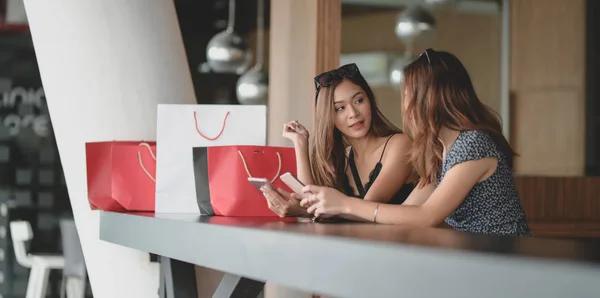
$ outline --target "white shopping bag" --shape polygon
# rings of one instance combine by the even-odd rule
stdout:
[[[157,109],[157,126],[156,153],[157,157],[156,174],[156,212],[183,213],[200,213],[196,198],[192,151],[192,147],[203,147],[233,145],[266,145],[266,124],[267,110],[266,106],[254,105],[193,105],[159,104]]]

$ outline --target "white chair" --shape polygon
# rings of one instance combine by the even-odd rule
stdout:
[[[14,252],[17,262],[24,267],[31,268],[26,293],[26,298],[45,298],[50,270],[55,269],[63,269],[65,262],[64,257],[59,255],[34,255],[27,253],[26,247],[25,243],[33,238],[33,233],[30,223],[26,221],[13,221],[9,223]]]

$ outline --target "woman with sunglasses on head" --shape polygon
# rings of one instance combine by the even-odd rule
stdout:
[[[305,127],[296,121],[284,124],[283,136],[293,142],[296,150],[298,179],[307,185],[322,185],[336,190],[345,196],[373,202],[396,204],[402,204],[415,186],[411,182],[416,182],[416,175],[408,159],[410,144],[408,137],[386,119],[378,108],[372,91],[355,64],[348,64],[334,70],[323,73],[315,78],[316,96],[316,111],[313,135],[310,146],[311,156],[309,160],[309,134]],[[312,216],[305,208],[300,206],[298,198],[282,190],[276,191],[267,187],[263,191],[271,209],[280,216]]]
[[[308,195],[300,204],[309,207],[307,211],[318,216],[325,214],[339,215],[357,220],[427,227],[437,226],[444,221],[455,230],[480,233],[507,235],[531,235],[515,186],[511,168],[515,154],[502,134],[500,121],[496,114],[478,99],[467,71],[457,57],[447,52],[438,52],[428,49],[404,69],[403,100],[403,125],[413,141],[410,151],[410,159],[420,177],[419,183],[403,205],[391,205],[352,199],[332,189],[310,185],[303,188]]]

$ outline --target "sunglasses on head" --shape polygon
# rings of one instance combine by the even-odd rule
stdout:
[[[419,59],[420,58],[423,56],[425,56],[426,57],[429,64],[430,65],[432,65],[431,61],[433,56],[434,59],[435,58],[437,57],[438,59],[446,69],[447,71],[448,69],[448,68],[444,61],[439,56],[436,51],[430,48],[428,48],[419,55]]]
[[[317,97],[321,87],[327,87],[331,86],[335,82],[347,78],[351,78],[355,76],[360,73],[358,68],[355,63],[350,63],[352,64],[347,64],[333,70],[325,72],[315,77],[314,80],[316,92],[315,101]]]

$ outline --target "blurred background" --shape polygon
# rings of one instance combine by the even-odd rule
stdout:
[[[514,162],[517,184],[532,228],[537,236],[574,237],[598,237],[600,233],[600,93],[598,81],[600,22],[591,16],[600,14],[600,2],[593,0],[517,0],[509,1],[481,0],[342,0],[341,64],[355,62],[374,90],[378,103],[388,118],[400,126],[401,95],[398,88],[402,66],[428,48],[452,52],[461,59],[469,71],[480,99],[503,117],[508,138],[520,157]],[[61,250],[58,219],[72,216],[65,184],[22,1],[1,0],[0,9],[0,297],[24,297],[29,270],[16,262],[7,222],[21,219],[31,222],[34,237],[27,248],[32,251],[59,254]],[[241,79],[259,61],[264,65],[253,70],[267,74],[269,67],[269,47],[278,46],[269,44],[270,2],[275,0],[235,0],[234,30],[239,37],[238,50],[246,53],[245,62],[233,72],[220,71],[208,58],[219,53],[210,51],[215,36],[225,30],[231,20],[230,0],[174,0],[198,102],[204,104],[269,104],[257,92],[268,83],[266,77],[254,74]],[[61,274],[52,272],[47,296],[58,297]],[[260,43],[265,53],[260,59]]]

